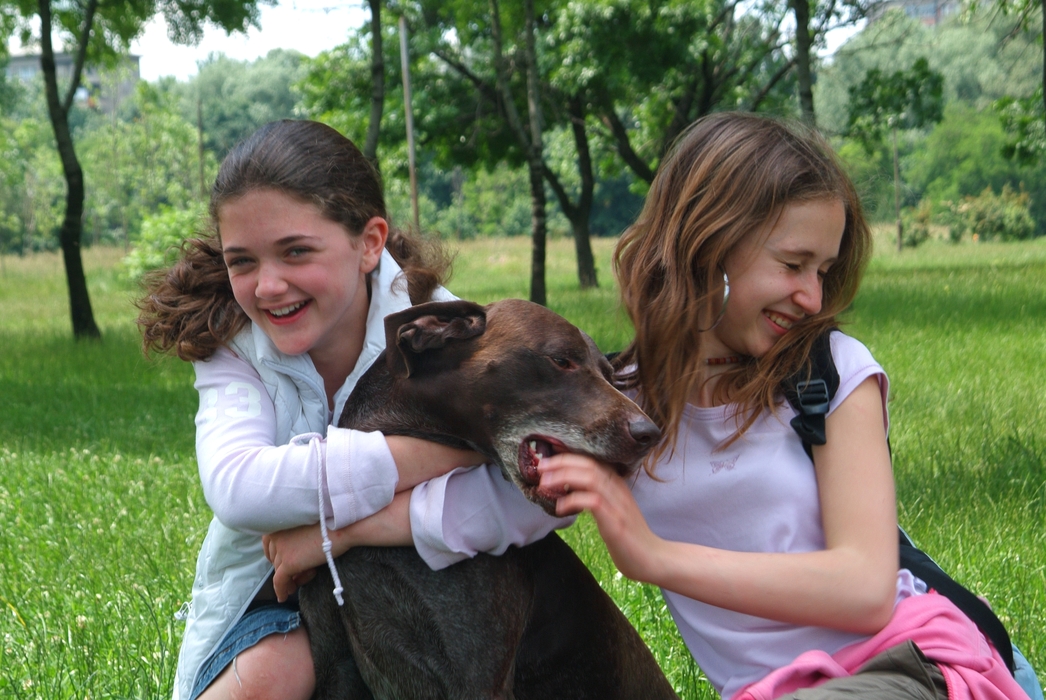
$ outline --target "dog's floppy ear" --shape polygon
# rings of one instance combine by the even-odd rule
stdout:
[[[463,340],[481,335],[485,331],[486,315],[483,307],[470,301],[457,300],[446,302],[431,302],[417,305],[405,310],[390,315],[385,318],[386,348],[386,361],[393,376],[409,377],[414,368],[417,357],[425,351],[444,347],[448,341]]]

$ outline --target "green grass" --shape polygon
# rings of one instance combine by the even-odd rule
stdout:
[[[193,453],[193,416],[196,407],[191,367],[170,359],[146,360],[140,354],[131,303],[135,290],[115,272],[121,251],[97,249],[84,253],[102,343],[71,341],[62,263],[54,254],[2,261],[0,275],[0,579],[0,698],[167,698],[182,627],[171,617],[189,594],[196,553],[210,515],[201,495]],[[1046,241],[1003,245],[933,245],[898,254],[882,244],[846,327],[869,346],[892,377],[892,438],[902,521],[915,539],[959,579],[989,598],[1034,666],[1046,670],[1046,374]],[[590,521],[583,518],[566,536],[641,631],[684,698],[715,697],[684,649],[657,591],[617,576]],[[629,340],[629,325],[617,306],[609,265],[612,241],[595,241],[601,288],[579,292],[570,240],[551,241],[547,274],[550,305],[587,330],[604,349],[619,349]],[[527,296],[530,251],[526,239],[469,242],[458,252],[452,291],[482,302],[508,296]]]

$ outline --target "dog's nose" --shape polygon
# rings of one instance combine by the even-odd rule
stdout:
[[[635,441],[643,446],[652,445],[660,439],[661,433],[658,427],[651,421],[645,418],[630,420],[628,425],[630,434]]]

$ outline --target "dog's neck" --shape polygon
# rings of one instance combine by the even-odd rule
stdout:
[[[407,378],[396,379],[387,368],[384,351],[360,379],[347,400],[338,422],[338,427],[367,431],[379,431],[386,435],[398,435],[420,438],[460,449],[473,450],[479,452],[495,463],[501,462],[492,444],[473,435],[462,435],[448,425],[443,412],[423,410],[421,401],[410,391],[412,385]]]

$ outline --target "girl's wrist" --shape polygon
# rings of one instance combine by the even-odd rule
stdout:
[[[643,583],[663,587],[669,576],[668,568],[671,558],[667,551],[669,543],[651,532],[651,539],[641,550],[643,559],[639,562],[640,570],[645,574],[639,578]]]
[[[346,552],[354,546],[352,535],[354,528],[354,524],[335,530],[328,530],[328,536],[332,544],[332,555],[336,557]]]

